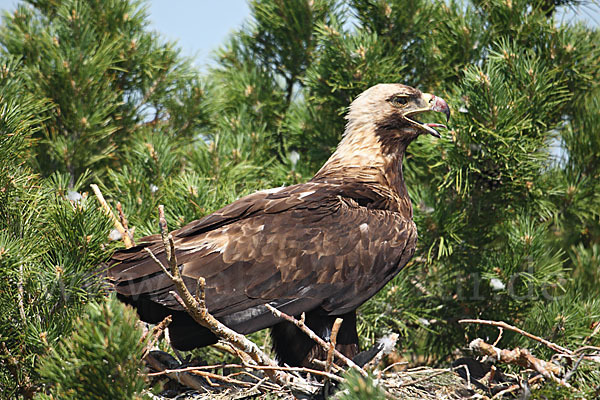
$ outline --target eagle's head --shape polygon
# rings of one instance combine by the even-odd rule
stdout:
[[[415,118],[418,114],[429,111],[443,112],[448,122],[450,111],[448,105],[443,99],[427,93],[423,93],[417,89],[401,84],[378,84],[361,93],[351,104],[346,118],[348,122],[347,132],[361,130],[366,127],[373,129],[381,142],[387,142],[400,140],[405,141],[410,141],[423,133],[428,133],[436,137],[441,137],[435,128],[440,127],[445,128],[444,124],[430,123],[421,123]]]
[[[423,123],[416,119],[418,114],[430,111],[443,112],[448,120],[450,115],[449,107],[443,99],[402,84],[378,84],[366,90],[353,101],[346,116],[347,124],[343,137],[334,153],[317,173],[312,180],[325,182],[338,180],[347,181],[351,178],[371,185],[375,182],[380,183],[379,192],[386,192],[384,186],[396,193],[406,193],[401,170],[405,151],[409,143],[423,133],[427,133],[439,138],[441,134],[435,129],[446,126],[438,123]],[[407,196],[404,200],[396,200],[404,203],[397,207],[406,211],[406,215],[412,215],[410,201]]]

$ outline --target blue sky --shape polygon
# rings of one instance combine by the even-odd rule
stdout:
[[[196,56],[199,63],[203,64],[207,62],[212,51],[220,45],[232,31],[240,27],[243,22],[249,15],[249,10],[246,0],[156,0],[149,3],[149,12],[153,29],[163,34],[164,37],[170,40],[177,40],[185,55]]]
[[[240,27],[243,22],[249,15],[249,10],[246,0],[153,0],[147,2],[151,23],[151,28],[159,32],[167,39],[177,41],[184,55],[196,57],[196,63],[200,66],[209,62],[211,53],[222,43],[232,31]],[[591,25],[600,26],[600,2],[596,0],[590,0],[590,3],[596,1],[596,5],[587,5],[576,10],[567,9],[557,17],[568,21],[575,19],[587,20]],[[11,11],[15,9],[18,0],[0,0],[0,9]]]

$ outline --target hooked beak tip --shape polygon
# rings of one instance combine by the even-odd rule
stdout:
[[[432,105],[431,109],[434,111],[441,112],[443,112],[446,116],[446,121],[448,124],[448,122],[450,118],[450,110],[448,105],[445,100],[439,97],[435,96],[434,95],[431,101]]]

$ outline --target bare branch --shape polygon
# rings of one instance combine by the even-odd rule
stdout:
[[[189,367],[178,369],[168,369],[154,373],[149,373],[148,376],[158,376],[173,373],[179,373],[183,372],[196,373],[204,370],[228,368],[246,368],[255,370],[266,371],[270,370],[277,371],[294,372],[309,373],[315,375],[323,376],[338,382],[343,382],[346,380],[334,374],[318,370],[302,367],[276,366],[263,366],[243,363],[245,364],[220,364],[207,366]]]
[[[24,273],[23,264],[19,262],[19,273],[17,285],[18,293],[18,305],[20,316],[24,325],[27,325],[27,320],[24,305],[24,300],[25,296],[24,291]]]
[[[172,274],[170,272],[164,265],[153,253],[149,248],[144,248],[144,249],[150,256],[161,268],[166,275],[172,280],[174,279]]]
[[[113,224],[120,234],[124,243],[126,248],[130,248],[134,246],[134,244],[123,226],[116,217],[104,198],[99,188],[95,183],[90,185],[94,192],[96,197],[100,203],[106,215],[112,220]]]
[[[120,221],[123,227],[125,232],[131,241],[134,244],[133,231],[134,230],[130,230],[128,226],[128,221],[124,213],[122,207],[122,203],[118,202],[117,201],[116,208],[118,212]]]
[[[498,335],[498,336],[493,344],[493,346],[496,346],[500,341],[502,337],[503,333],[503,329],[502,327],[498,327],[499,332]]]
[[[572,351],[568,349],[553,343],[547,340],[534,335],[514,326],[513,326],[501,321],[497,321],[474,319],[464,319],[457,321],[460,323],[469,323],[485,325],[500,327],[509,330],[516,332],[522,335],[531,339],[539,342],[545,345],[556,352],[564,354],[573,355]]]
[[[545,377],[554,381],[558,384],[567,387],[572,387],[564,380],[557,377],[561,375],[561,370],[559,366],[555,364],[535,357],[526,349],[516,348],[512,350],[501,349],[489,344],[478,338],[472,341],[469,346],[472,350],[479,354],[490,356],[503,363],[518,365],[526,368],[535,370]]]
[[[330,338],[329,348],[327,352],[326,367],[325,371],[330,374],[333,361],[334,355],[334,351],[336,347],[337,335],[340,327],[343,320],[340,318],[336,318],[332,327]]]
[[[169,315],[164,318],[161,322],[154,327],[151,334],[152,336],[149,342],[146,346],[141,359],[144,359],[156,342],[164,332],[167,327],[172,321],[172,317],[173,316]],[[141,339],[142,342],[146,339],[148,332]]]
[[[191,375],[186,373],[168,372],[164,372],[164,375],[168,376],[171,379],[193,389],[199,390],[203,390],[204,386],[201,381],[197,378]],[[168,368],[161,362],[151,353],[149,353],[144,357],[144,361],[149,364],[152,369],[159,371],[168,371]],[[149,376],[153,376],[152,372]]]
[[[600,332],[600,321],[596,321],[595,324],[594,328],[591,334],[584,339],[583,343],[584,345],[590,341],[594,336]]]
[[[504,398],[502,397],[507,394],[515,391],[521,388],[522,384],[515,384],[497,393],[493,396],[491,400]],[[543,375],[536,375],[527,381],[528,385],[530,385],[538,381],[543,379]]]

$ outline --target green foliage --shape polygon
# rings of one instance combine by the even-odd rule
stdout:
[[[373,378],[369,376],[365,378],[355,371],[351,370],[345,375],[346,381],[339,387],[340,395],[336,396],[341,400],[382,400],[386,399],[385,391],[375,383]]]
[[[120,202],[136,237],[156,233],[156,205],[165,204],[170,227],[177,228],[255,190],[307,181],[332,153],[344,130],[344,110],[356,95],[378,82],[402,82],[445,98],[453,111],[449,129],[439,140],[424,136],[410,145],[404,166],[419,231],[419,245],[413,263],[360,310],[360,335],[365,347],[390,329],[402,334],[399,351],[409,359],[443,365],[472,338],[497,337],[494,328],[457,324],[458,319],[473,317],[506,321],[569,348],[600,345],[598,336],[589,337],[600,318],[599,258],[600,254],[600,35],[597,27],[563,22],[555,12],[585,2],[573,0],[489,0],[449,1],[403,0],[303,1],[251,0],[251,18],[215,52],[214,63],[200,75],[171,43],[150,32],[143,2],[135,0],[31,0],[4,17],[0,38],[0,292],[0,383],[7,396],[26,396],[39,389],[41,370],[49,393],[67,393],[78,386],[60,367],[59,353],[93,365],[92,358],[77,353],[100,341],[71,331],[85,304],[99,296],[93,273],[116,245],[107,238],[112,225],[87,195],[89,183],[98,183],[111,206]],[[600,379],[593,363],[583,361],[573,378],[574,396],[593,397]],[[547,360],[552,352],[519,336],[505,331],[501,347],[525,346]],[[352,376],[354,399],[374,388]],[[99,302],[89,309],[114,312],[116,304]],[[553,387],[533,396],[565,397]],[[113,357],[124,357],[123,345],[134,336],[124,336]],[[61,342],[60,337],[79,337],[77,346]],[[107,325],[105,334],[119,333],[116,322]],[[131,357],[127,374],[138,368]],[[88,310],[86,322],[99,316]],[[97,351],[110,360],[107,347]],[[89,382],[111,389],[109,382]],[[139,394],[138,378],[130,382]]]
[[[93,169],[95,175],[102,176],[105,170],[131,142],[132,134],[142,126],[154,126],[160,123],[184,136],[192,134],[205,121],[203,100],[204,90],[187,60],[182,59],[171,43],[164,43],[154,34],[146,30],[147,16],[140,2],[115,0],[107,1],[32,1],[36,7],[19,6],[14,14],[5,16],[0,36],[4,54],[22,55],[22,69],[27,78],[26,91],[38,98],[47,98],[52,106],[47,112],[36,149],[36,162],[40,171],[58,171],[70,174],[71,184],[88,169]]]
[[[146,384],[144,377],[140,374],[143,369],[141,358],[145,343],[141,341],[142,333],[141,329],[136,323],[138,318],[134,310],[112,297],[87,305],[84,315],[76,320],[77,328],[72,335],[63,339],[41,362],[39,367],[41,376],[52,385],[52,398],[67,399],[138,399]]]

